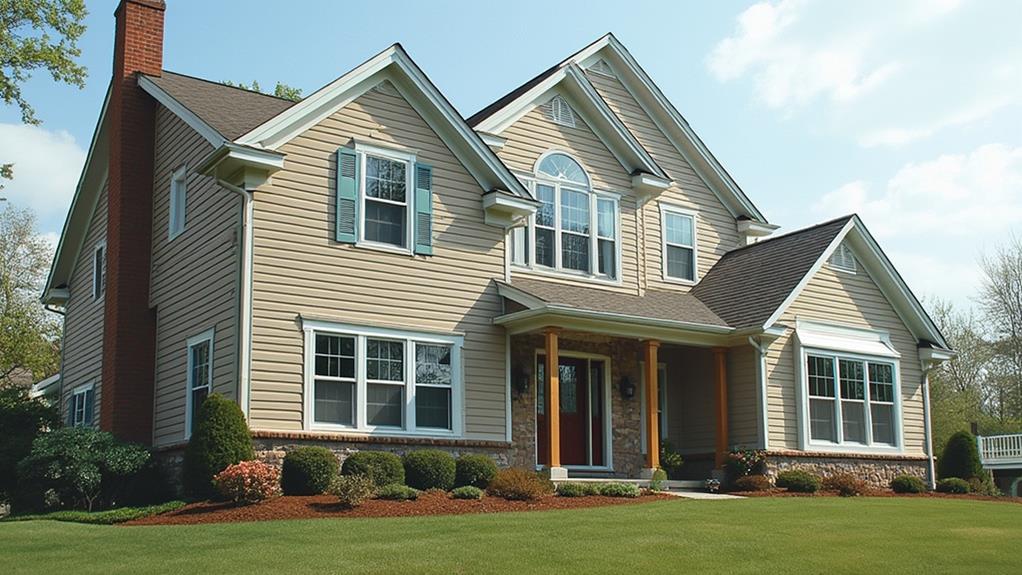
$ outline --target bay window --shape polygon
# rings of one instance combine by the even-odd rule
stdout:
[[[895,406],[895,365],[889,361],[834,353],[812,351],[806,353],[806,380],[808,403],[808,430],[810,443],[879,447],[895,447],[897,442]]]

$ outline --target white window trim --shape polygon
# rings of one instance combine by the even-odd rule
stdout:
[[[182,165],[172,173],[170,184],[168,230],[168,241],[172,241],[186,230],[187,204],[187,165]]]
[[[71,396],[72,423],[72,427],[78,427],[85,426],[84,416],[86,407],[83,404],[82,421],[77,421],[76,413],[77,409],[77,398],[80,396],[88,397],[88,392],[93,390],[93,402],[95,398],[94,391],[95,383],[91,382],[79,386],[73,389]],[[93,408],[93,424],[95,421],[96,413],[94,405]]]
[[[683,285],[695,285],[699,280],[699,264],[698,231],[699,218],[696,211],[680,206],[663,202],[660,202],[660,237],[662,278],[665,282]],[[677,245],[679,247],[690,248],[693,252],[693,276],[691,280],[673,277],[668,274],[668,270],[666,220],[668,213],[692,218],[693,241],[691,246]]]
[[[459,438],[464,434],[464,370],[462,351],[465,337],[458,335],[443,335],[405,330],[302,319],[304,341],[304,403],[303,428],[309,430],[364,433],[375,436]],[[314,421],[315,347],[315,333],[355,337],[356,342],[355,421],[353,426],[348,426]],[[367,338],[404,341],[404,429],[387,426],[367,426],[366,392],[367,388],[365,343]],[[451,389],[451,430],[432,428],[417,428],[415,418],[415,408],[416,386],[415,377],[415,343],[446,345],[451,347],[452,380]]]
[[[105,240],[100,240],[95,246],[93,251],[92,266],[93,271],[92,282],[92,288],[93,300],[98,300],[105,295],[106,279],[106,273],[108,254],[106,250],[107,244]],[[101,249],[103,253],[101,268],[97,269],[96,256]]]
[[[797,375],[799,426],[799,448],[804,451],[833,452],[867,454],[900,454],[905,453],[903,429],[900,361],[894,357],[868,355],[817,348],[803,347],[796,337],[795,356],[798,368]],[[894,445],[872,443],[872,417],[869,400],[868,364],[865,367],[865,408],[866,444],[843,442],[843,424],[841,407],[839,369],[838,364],[840,359],[887,364],[893,366],[893,390],[894,396],[893,407]],[[835,379],[835,430],[837,442],[814,440],[810,438],[810,430],[807,362],[810,355],[830,358],[834,361]]]
[[[192,403],[193,390],[206,387],[208,391],[207,395],[213,392],[214,353],[215,328],[211,328],[189,339],[186,343],[186,351],[187,357],[186,364],[187,368],[185,380],[186,402],[184,437],[186,440],[190,438],[192,423],[194,416],[195,407]],[[191,349],[204,342],[209,342],[209,368],[206,386],[192,387],[191,377],[193,364]]]
[[[358,234],[356,246],[377,250],[408,255],[414,255],[414,223],[415,201],[414,174],[417,157],[415,153],[409,150],[393,148],[371,144],[356,140],[354,146],[357,155],[356,160],[359,164],[359,179],[357,183],[358,209],[358,220],[357,224]],[[366,155],[373,156],[406,164],[405,240],[405,246],[401,247],[382,242],[365,240],[365,205],[366,201],[365,186],[367,173],[366,166]],[[372,199],[378,201],[399,205],[398,203],[385,200]]]

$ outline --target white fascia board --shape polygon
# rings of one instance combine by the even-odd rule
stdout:
[[[483,142],[492,148],[500,149],[503,148],[506,143],[506,138],[487,132],[477,132]]]
[[[179,102],[150,79],[143,75],[139,75],[137,81],[139,87],[150,95],[178,117],[216,148],[228,140],[223,135],[200,118],[196,114]]]
[[[738,220],[738,231],[750,236],[759,237],[769,236],[780,227],[779,225],[762,223],[752,220],[743,220]]]

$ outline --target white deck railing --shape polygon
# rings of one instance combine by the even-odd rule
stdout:
[[[985,436],[977,436],[978,446],[983,467],[1022,466],[1022,434],[1013,434],[1011,435]]]

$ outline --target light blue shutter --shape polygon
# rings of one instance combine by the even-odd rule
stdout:
[[[415,204],[414,237],[415,244],[414,253],[422,255],[433,255],[432,236],[432,171],[431,166],[420,163],[415,163]]]
[[[357,238],[358,214],[358,199],[357,195],[359,176],[359,162],[355,151],[348,148],[340,148],[337,153],[336,241],[344,243],[355,243]]]

